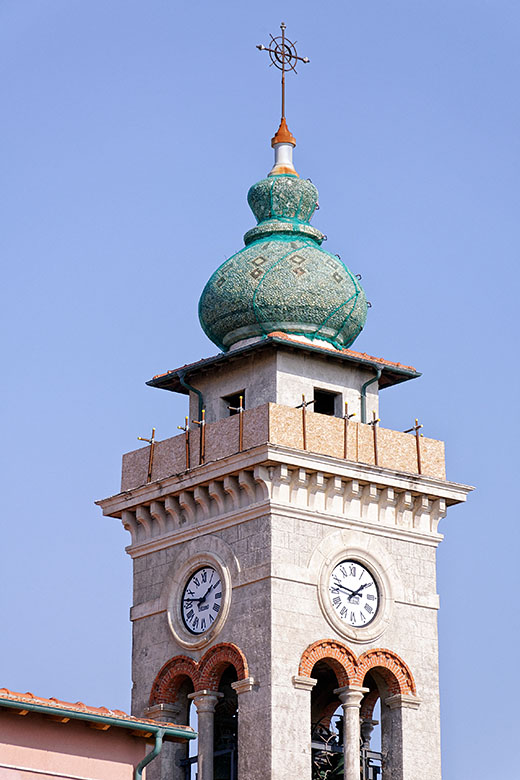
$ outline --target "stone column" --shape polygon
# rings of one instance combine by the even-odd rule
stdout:
[[[184,780],[185,776],[184,768],[180,767],[180,761],[186,757],[187,748],[185,743],[177,743],[165,741],[158,758],[150,763],[146,770],[146,780]],[[188,714],[188,703],[185,699],[183,702],[170,702],[153,705],[145,709],[143,716],[161,722],[180,724],[187,724]]]
[[[357,686],[345,686],[334,691],[338,696],[343,707],[344,717],[344,776],[345,780],[360,780],[360,708],[361,702],[365,693],[370,692],[368,688]]]
[[[214,772],[214,715],[215,707],[219,698],[223,697],[222,693],[216,691],[206,690],[200,690],[188,695],[188,698],[193,700],[197,710],[198,720],[198,780],[213,780]]]
[[[238,706],[238,728],[237,739],[238,761],[238,778],[254,777],[254,772],[258,767],[258,757],[253,745],[253,732],[258,730],[258,712],[255,706],[254,677],[248,677],[230,684],[237,694]]]
[[[385,768],[390,780],[413,780],[417,777],[440,778],[440,767],[434,747],[435,743],[428,745],[428,739],[434,739],[435,730],[433,726],[434,720],[430,717],[428,721],[429,729],[422,730],[417,722],[417,710],[422,702],[417,696],[398,694],[386,698],[384,703],[389,709],[391,725],[391,743]],[[426,754],[430,762],[425,770],[424,764]]]

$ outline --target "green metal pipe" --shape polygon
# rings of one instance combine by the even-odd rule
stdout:
[[[198,736],[191,729],[154,724],[147,722],[133,721],[102,715],[91,714],[68,709],[64,707],[56,707],[28,702],[24,700],[6,699],[0,697],[0,708],[22,709],[41,714],[66,717],[73,719],[105,724],[111,726],[156,734],[161,730],[164,736],[176,737],[190,740]]]
[[[202,418],[202,411],[204,407],[204,404],[202,392],[194,387],[188,383],[185,379],[186,372],[179,371],[177,375],[182,386],[186,388],[188,391],[192,391],[198,395],[198,419],[201,420]]]
[[[367,387],[380,379],[382,372],[382,368],[376,368],[376,376],[364,383],[361,389],[361,422],[366,424],[366,395]]]
[[[155,745],[152,751],[146,755],[138,765],[134,768],[134,780],[141,780],[144,768],[154,759],[158,756],[162,749],[164,736],[165,732],[164,728],[160,728],[155,735]]]

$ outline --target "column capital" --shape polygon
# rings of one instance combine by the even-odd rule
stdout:
[[[213,713],[218,700],[225,695],[221,692],[204,689],[188,694],[187,698],[193,700],[197,710],[197,713],[209,712]]]
[[[317,683],[317,679],[315,678],[294,675],[292,678],[293,685],[295,688],[304,690],[311,691]]]
[[[231,682],[231,686],[235,691],[239,695],[243,693],[251,691],[253,687],[255,682],[254,677],[251,676],[232,683]]]
[[[352,685],[354,686],[345,686],[338,688],[333,691],[339,697],[341,704],[345,707],[357,707],[359,708],[364,695],[370,691],[370,689],[365,687]]]
[[[161,722],[171,722],[176,723],[180,716],[181,712],[181,705],[178,703],[169,703],[161,703],[155,704],[144,709],[144,717]]]
[[[420,705],[422,700],[416,696],[401,694],[395,694],[385,699],[385,704],[387,704],[390,709],[405,708],[417,709]]]

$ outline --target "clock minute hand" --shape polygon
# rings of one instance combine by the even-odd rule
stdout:
[[[352,594],[355,592],[345,586],[342,585],[338,583],[335,583],[335,587],[339,588]],[[349,598],[350,600],[350,595]]]

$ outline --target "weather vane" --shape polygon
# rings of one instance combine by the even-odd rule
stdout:
[[[281,36],[273,37],[271,34],[271,42],[269,46],[257,45],[257,49],[268,51],[271,61],[271,66],[273,65],[282,71],[281,85],[282,89],[281,110],[282,120],[285,119],[285,73],[292,70],[297,74],[296,67],[297,62],[300,61],[306,64],[310,62],[309,58],[298,56],[295,45],[296,42],[291,42],[285,35],[286,24],[283,21],[280,26],[281,32]]]

